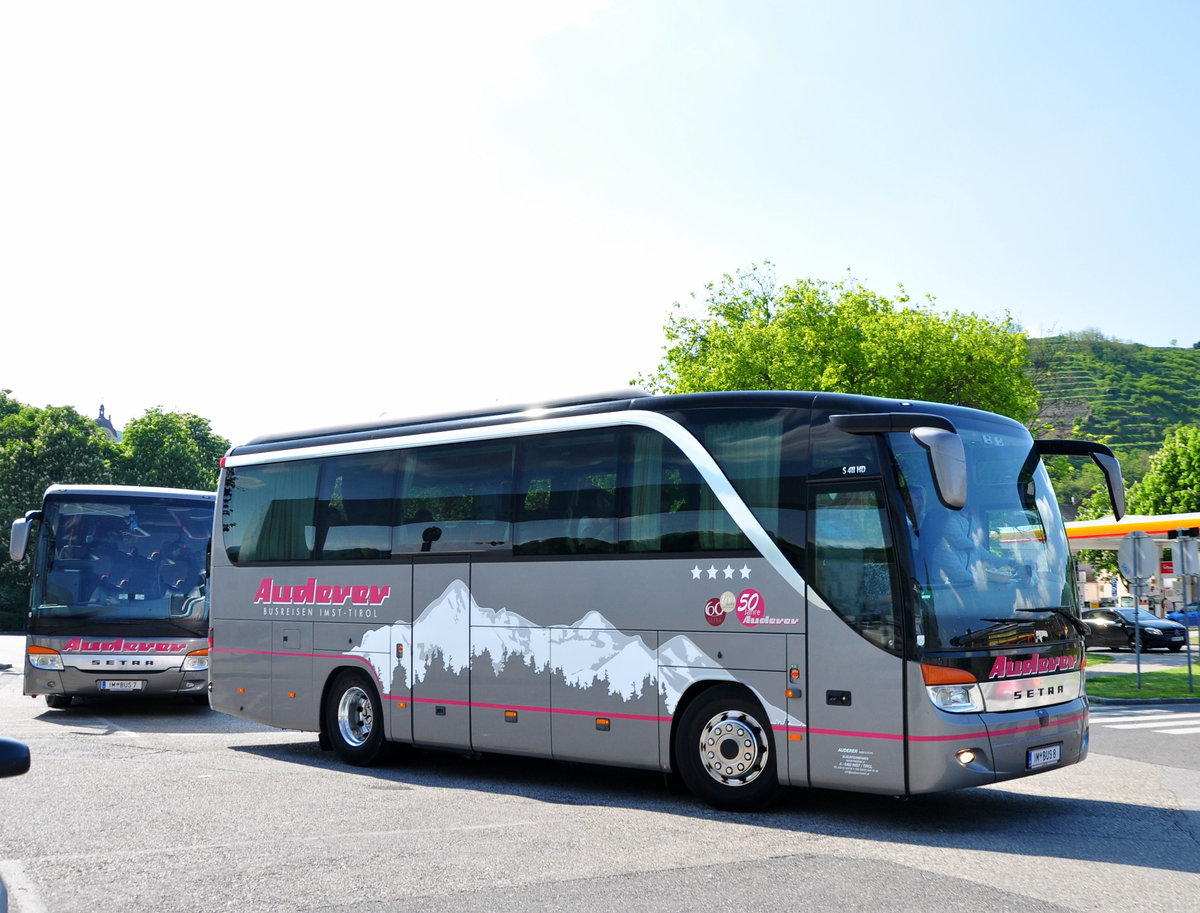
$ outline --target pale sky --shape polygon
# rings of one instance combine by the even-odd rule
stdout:
[[[70,405],[93,417],[102,403],[119,428],[151,407],[199,414],[235,443],[268,431],[619,389],[659,364],[670,307],[725,275],[769,259],[781,286],[806,277],[834,282],[849,275],[880,294],[934,295],[941,307],[1000,319],[1007,312],[1034,336],[1086,329],[1155,347],[1200,342],[1196,271],[1200,246],[1200,4],[1188,2],[664,2],[544,0],[530,3],[36,2],[0,1],[0,296],[4,317],[0,386],[31,406]]]

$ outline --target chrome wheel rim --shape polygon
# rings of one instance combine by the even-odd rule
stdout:
[[[725,786],[738,787],[751,783],[763,773],[769,758],[769,743],[763,728],[752,715],[739,711],[724,711],[711,718],[701,731],[699,743],[700,760],[707,773],[717,782]]]
[[[344,692],[339,703],[337,717],[339,733],[346,744],[359,748],[367,742],[373,729],[374,708],[369,695],[360,686],[353,686]]]

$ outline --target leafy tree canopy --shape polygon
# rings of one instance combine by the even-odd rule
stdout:
[[[128,423],[123,431],[120,446],[122,453],[118,466],[119,476],[124,484],[216,490],[220,458],[230,446],[227,440],[213,433],[207,420],[193,414],[165,412],[158,406]]]
[[[935,311],[933,298],[914,306],[903,289],[891,300],[848,280],[832,284],[807,278],[777,290],[770,264],[762,264],[708,285],[701,308],[686,308],[677,301],[665,327],[666,345],[662,362],[652,375],[638,377],[638,383],[657,393],[674,393],[743,389],[832,391],[959,404],[1001,413],[1028,425],[1037,414],[1037,390],[1027,376],[1028,352],[1025,333],[1007,316],[999,323],[971,314]]]
[[[1128,512],[1138,514],[1162,514],[1196,512],[1200,510],[1200,426],[1190,425],[1179,427],[1168,434],[1161,448],[1150,459],[1150,467],[1141,480],[1130,487],[1127,494]]]

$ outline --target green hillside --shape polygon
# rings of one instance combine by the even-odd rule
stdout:
[[[1200,425],[1200,348],[1159,348],[1107,339],[1092,331],[1029,340],[1033,380],[1042,397],[1040,417],[1048,436],[1089,438],[1107,443],[1121,457],[1127,484],[1140,478],[1147,468],[1149,456],[1160,447],[1167,432],[1180,424]]]

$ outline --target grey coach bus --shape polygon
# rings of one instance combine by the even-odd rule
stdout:
[[[782,784],[908,795],[995,782],[1078,762],[1089,744],[1083,645],[1067,537],[1040,454],[1090,455],[1105,472],[1118,516],[1124,510],[1120,468],[1105,447],[1083,442],[1033,441],[1024,427],[1006,418],[960,407],[820,393],[756,392],[654,397],[632,391],[610,397],[262,437],[231,449],[223,461],[211,565],[211,705],[219,710],[280,727],[315,732],[349,764],[371,765],[392,742],[457,750],[501,752],[663,770],[718,808],[753,809],[771,802]]]
[[[207,701],[208,619],[204,590],[206,561],[216,499],[212,492],[157,488],[93,485],[51,485],[44,494],[42,507],[13,522],[9,557],[21,562],[35,535],[30,609],[27,621],[24,694],[43,697],[51,708],[67,708],[74,697],[104,694],[176,694]]]

